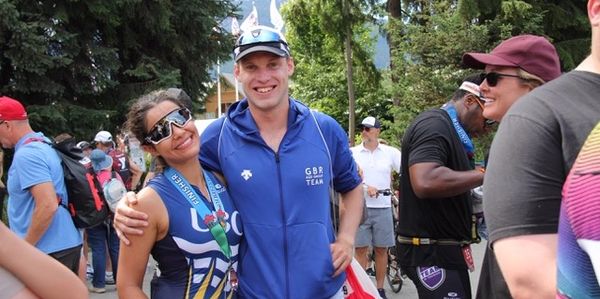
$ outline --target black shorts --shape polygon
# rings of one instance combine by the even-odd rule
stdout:
[[[454,299],[472,299],[468,269],[460,270],[445,269],[434,266],[412,267],[403,266],[404,273],[412,280],[418,291],[419,299],[439,299],[443,298]]]
[[[49,254],[52,257],[57,260],[68,268],[72,271],[77,275],[79,270],[79,263],[81,256],[81,251],[82,245],[81,245]]]

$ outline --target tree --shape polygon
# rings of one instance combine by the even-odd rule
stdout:
[[[356,1],[290,0],[281,9],[286,20],[287,28],[287,37],[294,53],[297,69],[295,73],[293,89],[296,96],[308,102],[311,106],[331,115],[348,128],[350,138],[353,143],[355,133],[354,114],[356,110],[366,116],[368,111],[361,112],[360,103],[366,101],[373,101],[373,97],[381,101],[380,74],[375,68],[372,60],[374,39],[371,33],[374,18],[365,12],[376,10],[373,1]],[[369,110],[373,111],[385,105],[371,105]],[[358,105],[352,105],[355,97]],[[287,16],[303,16],[293,18]]]
[[[73,1],[55,1],[5,0],[0,2],[0,92],[22,100],[28,106],[33,127],[43,130],[52,135],[65,131],[71,132],[80,138],[89,138],[96,131],[102,128],[112,130],[123,121],[129,101],[153,89],[176,86],[182,87],[196,99],[207,89],[204,83],[210,81],[209,68],[219,59],[228,59],[233,39],[218,27],[223,18],[233,15],[234,7],[230,1],[210,0],[141,1],[137,0]]]

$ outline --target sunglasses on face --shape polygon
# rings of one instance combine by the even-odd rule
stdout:
[[[371,130],[371,128],[369,127],[362,127],[362,129],[361,127],[362,131],[370,132]]]
[[[172,135],[172,126],[173,124],[181,128],[185,126],[192,118],[191,112],[186,108],[180,108],[171,112],[158,121],[149,131],[144,139],[147,143],[158,144]]]
[[[482,74],[482,79],[485,79],[490,87],[495,87],[498,83],[499,79],[502,77],[512,77],[521,79],[525,80],[523,78],[517,75],[508,74],[504,74],[495,72],[488,72],[490,73],[486,73]]]

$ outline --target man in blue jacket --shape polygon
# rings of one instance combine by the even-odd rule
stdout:
[[[294,73],[294,63],[283,35],[271,28],[258,26],[247,31],[238,39],[234,52],[234,74],[241,83],[247,98],[234,104],[228,111],[226,116],[212,123],[203,133],[200,158],[204,167],[222,173],[226,179],[228,187],[242,218],[245,238],[240,246],[239,284],[241,297],[254,298],[343,298],[342,285],[345,279],[343,272],[352,260],[355,236],[363,206],[361,181],[349,148],[346,134],[336,121],[326,115],[314,111],[289,96],[288,78]],[[336,239],[330,215],[329,200],[330,186],[341,193],[345,209]],[[121,216],[133,214],[122,203],[116,216],[117,226],[128,233],[133,232],[122,224]]]

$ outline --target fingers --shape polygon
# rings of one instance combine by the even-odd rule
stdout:
[[[332,256],[334,272],[333,277],[337,276],[346,270],[347,266],[351,263],[352,259],[352,248],[338,243],[337,242],[331,245]]]
[[[118,229],[116,225],[113,225],[113,226],[118,237],[126,246],[130,245],[130,243],[129,239],[126,238],[125,234],[124,234]]]
[[[127,206],[133,205],[137,204],[138,200],[137,199],[136,193],[132,191],[130,191],[126,193],[125,197],[126,199],[125,204],[127,204]]]

